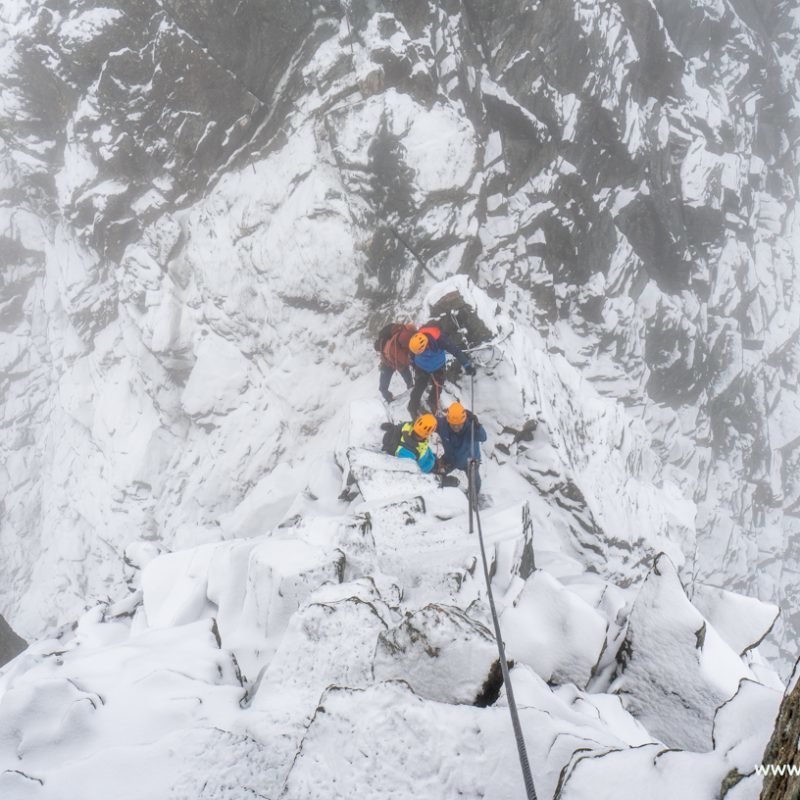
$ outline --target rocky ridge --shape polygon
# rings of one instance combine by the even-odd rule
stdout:
[[[541,503],[535,529],[552,537],[552,580],[570,563],[607,581],[603,602],[636,616],[617,591],[649,590],[648,618],[659,606],[651,559],[666,550],[691,601],[669,645],[710,618],[738,662],[773,622],[770,606],[749,608],[753,640],[723,635],[736,601],[719,593],[722,586],[779,606],[784,613],[760,649],[787,669],[796,655],[794,605],[798,443],[796,226],[797,16],[791,4],[709,0],[678,13],[669,1],[514,4],[351,3],[239,4],[12,2],[0,11],[3,134],[0,143],[2,425],[2,612],[26,638],[39,637],[94,603],[140,591],[140,568],[155,555],[263,535],[290,520],[298,497],[321,497],[330,513],[344,513],[327,484],[358,472],[364,486],[386,482],[363,453],[351,462],[339,441],[346,426],[350,447],[374,446],[374,410],[358,404],[375,393],[370,332],[395,315],[418,319],[426,291],[453,275],[468,276],[483,292],[454,287],[474,314],[447,314],[471,346],[504,341],[484,349],[478,406],[496,422],[490,460],[515,489],[494,501]],[[650,674],[630,636],[570,601],[564,614],[584,620],[590,642],[605,642],[606,671],[621,660],[633,676]],[[564,653],[564,664],[537,661],[537,642],[517,644],[540,679],[587,688],[596,651]],[[681,748],[702,748],[722,712],[705,705],[690,725],[703,742],[683,739],[688,720],[649,733]],[[559,604],[559,587],[539,574],[518,597],[526,616]],[[698,694],[728,699],[735,681],[778,687],[726,657],[728,682],[694,685]],[[453,626],[459,613],[440,598],[408,608],[412,615],[444,614]],[[600,759],[576,763],[572,785],[591,777]],[[424,312],[450,311],[437,288]],[[387,652],[404,638],[399,630],[382,638]],[[207,619],[205,600],[182,620]],[[401,572],[405,551],[389,562]],[[613,492],[602,469],[612,464]]]

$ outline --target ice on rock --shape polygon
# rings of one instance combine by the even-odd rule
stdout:
[[[439,479],[435,476],[421,473],[418,465],[412,459],[402,459],[384,454],[356,448],[349,448],[347,452],[347,461],[352,482],[366,501],[385,500],[403,495],[428,492],[439,487]]]
[[[666,556],[660,555],[639,592],[629,616],[627,634],[618,654],[619,674],[610,689],[620,694],[626,707],[654,735],[671,747],[702,752],[712,750],[712,729],[715,709],[735,695],[741,679],[754,677],[736,653],[687,598],[674,566]]]
[[[208,574],[211,562],[217,551],[216,545],[206,545],[199,548],[165,554],[149,562],[143,572],[142,579],[144,606],[149,626],[156,628],[166,628],[194,621],[204,616],[211,616],[214,609],[207,597]]]
[[[210,594],[218,603],[220,613],[219,622],[223,644],[235,650],[247,674],[252,676],[259,651],[276,646],[291,616],[316,588],[326,582],[339,582],[342,576],[343,556],[339,551],[330,552],[300,540],[286,539],[268,539],[254,545],[247,555],[245,582],[241,584],[241,567],[237,568],[235,560],[231,572],[215,572],[210,587]],[[239,553],[237,560],[241,566],[243,553]]]
[[[385,683],[360,691],[335,688],[324,694],[287,779],[283,797],[297,800],[390,795],[401,800],[416,798],[484,797],[494,800],[525,796],[510,723],[505,707],[481,708],[440,703],[420,698],[403,683]],[[523,730],[538,796],[588,798],[587,789],[569,795],[570,783],[564,777],[574,763],[607,754],[647,753],[646,761],[665,751],[664,745],[654,745],[644,729],[622,707],[618,698],[604,695],[597,697],[573,690],[574,694],[555,693],[529,667],[515,667],[512,674]],[[616,784],[593,775],[595,792],[607,786],[609,800]],[[722,773],[722,766],[714,764],[714,776]]]
[[[692,594],[692,603],[712,625],[729,646],[740,655],[758,645],[771,630],[779,615],[778,606],[716,587],[701,585],[696,585]]]
[[[304,469],[293,469],[287,462],[282,462],[257,482],[233,511],[220,515],[219,523],[227,538],[248,538],[264,534],[282,521],[295,501],[304,476]]]
[[[343,569],[343,554],[336,550],[327,550],[299,539],[262,538],[258,540],[210,545],[160,556],[147,564],[143,573],[144,605],[149,625],[164,628],[214,616],[224,646],[235,651],[247,675],[254,677],[263,651],[274,652],[291,616],[315,589],[325,582],[340,582]]]
[[[415,172],[417,185],[421,195],[446,191],[462,187],[467,183],[475,168],[476,150],[472,125],[450,105],[436,104],[427,109],[410,101],[407,95],[395,95],[396,101],[392,106],[391,116],[395,132],[399,133],[404,150],[404,160],[407,166]]]
[[[107,27],[111,26],[124,16],[120,10],[102,7],[90,9],[82,13],[73,13],[58,27],[58,33],[65,48],[69,50],[76,46],[91,43]]]
[[[535,568],[535,558],[533,544],[534,527],[532,523],[530,503],[524,503],[521,508],[520,530],[521,536],[502,540],[495,543],[491,561],[490,571],[495,591],[512,594],[520,589],[522,583],[530,577]],[[492,516],[493,525],[497,525],[500,521],[501,516],[496,514]],[[513,510],[509,509],[511,518],[510,523],[513,527]]]
[[[320,693],[329,685],[363,687],[370,684],[373,678],[373,660],[377,641],[395,617],[381,601],[366,601],[355,595],[338,600],[325,602],[312,600],[292,616],[278,650],[269,665],[264,677],[264,682],[281,688],[293,685]]]
[[[7,769],[0,773],[0,792],[7,797],[13,797],[19,800],[32,800],[42,797],[42,787],[44,783],[43,779],[35,775],[29,774],[17,769]]]
[[[156,543],[149,541],[135,541],[128,544],[125,550],[125,560],[127,564],[136,569],[142,569],[151,561],[161,554],[161,550]]]
[[[91,429],[95,414],[94,402],[95,398],[95,391],[93,386],[91,362],[89,358],[84,357],[75,360],[70,370],[64,373],[59,383],[59,399],[66,413],[87,429]]]
[[[1,742],[3,760],[8,762],[10,756],[20,759],[35,758],[37,754],[59,745],[62,750],[84,739],[95,724],[94,716],[103,703],[99,695],[81,690],[68,678],[55,676],[33,683],[21,682],[4,693],[0,702],[0,714],[6,722]]]
[[[135,793],[129,800],[138,800],[143,797],[210,798],[217,800],[254,800],[258,798],[274,796],[276,781],[270,763],[276,748],[269,749],[247,732],[225,730],[213,727],[200,727],[192,729],[182,730],[165,736],[151,752],[143,754],[141,769],[155,770],[158,780],[149,792],[147,786],[148,781],[135,774],[129,775]],[[110,780],[106,786],[91,787],[96,791],[91,795],[100,798],[111,795],[123,799],[114,783]],[[136,765],[136,758],[121,758],[118,766],[124,777],[131,762]],[[121,784],[123,779],[118,776],[116,783]]]
[[[222,414],[238,407],[249,382],[249,369],[247,360],[233,343],[212,334],[203,339],[197,350],[197,360],[182,394],[182,404],[187,413],[194,416],[203,416],[215,413]]]
[[[0,673],[0,716],[4,721],[0,738],[0,758],[7,769],[0,774],[0,786],[10,792],[20,786],[30,791],[30,785],[16,781],[11,773],[15,771],[39,780],[31,797],[53,800],[64,797],[64,786],[79,787],[82,798],[119,797],[134,800],[145,792],[150,796],[167,796],[175,781],[175,753],[180,751],[187,760],[194,758],[187,736],[202,736],[201,730],[229,725],[230,712],[243,692],[232,657],[221,651],[209,620],[129,636],[125,625],[104,623],[95,615],[89,615],[80,623],[71,640],[59,643],[43,642],[27,655],[26,668],[14,669],[12,664]]]
[[[724,764],[696,753],[670,750],[659,744],[648,744],[640,747],[589,754],[580,753],[565,771],[557,798],[561,800],[641,800],[644,796],[650,800],[672,800],[676,797],[695,798],[717,798],[726,772]],[[625,776],[624,780],[609,780],[609,775]]]
[[[448,487],[410,498],[368,507],[370,531],[374,544],[377,566],[384,573],[397,576],[406,585],[415,587],[435,582],[442,576],[464,566],[476,557],[476,542],[468,533],[468,523],[464,515],[466,503],[463,493],[458,489]],[[458,506],[462,507],[460,516],[453,513]]]
[[[407,612],[402,622],[379,635],[375,652],[374,673],[377,681],[404,680],[418,694],[424,698],[450,703],[476,703],[489,688],[488,684],[498,657],[494,637],[484,625],[472,619],[458,608],[432,604],[416,611]]]
[[[511,672],[517,704],[527,721],[525,732],[529,755],[534,758],[540,754],[535,771],[537,791],[543,796],[559,797],[557,789],[563,785],[573,766],[584,756],[602,756],[609,752],[647,747],[655,741],[640,723],[625,710],[618,696],[586,693],[569,684],[553,689],[527,665],[515,665]],[[504,689],[497,704],[502,705],[508,701]]]
[[[716,711],[713,727],[713,738],[714,750],[724,757],[726,761],[742,775],[749,773],[755,765],[761,762],[772,732],[783,696],[781,691],[763,685],[753,680],[743,679],[736,694]]]
[[[349,448],[353,448],[380,451],[382,439],[381,424],[387,421],[387,410],[383,403],[375,396],[368,399],[354,400],[348,404],[345,418],[341,421],[339,439],[337,443],[337,454],[342,461],[346,456],[346,452]],[[401,411],[405,415],[405,408]],[[394,420],[399,423],[401,419]],[[404,417],[403,422],[408,421]]]
[[[607,622],[597,611],[543,570],[537,570],[526,581],[523,589],[512,605],[506,608],[500,617],[509,659],[529,665],[546,681],[554,683],[572,682],[581,688],[586,687],[600,659],[606,644]]]
[[[324,694],[288,776],[282,797],[291,800],[349,800],[356,797],[392,797],[398,800],[415,800],[419,798],[482,797],[491,800],[525,795],[514,751],[506,710],[445,704],[422,699],[401,683],[389,683],[363,690],[333,688]]]

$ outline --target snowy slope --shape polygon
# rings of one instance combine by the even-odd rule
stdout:
[[[3,732],[0,787],[20,798],[63,797],[63,786],[80,786],[80,797],[280,797],[425,796],[512,797],[522,788],[495,661],[497,657],[463,492],[415,472],[417,467],[374,452],[385,410],[379,401],[359,400],[338,414],[342,436],[331,453],[345,470],[341,477],[312,474],[275,525],[276,505],[268,503],[246,536],[156,555],[151,548],[129,548],[135,590],[123,601],[94,608],[56,637],[35,643],[0,672],[0,728]],[[513,658],[526,736],[541,797],[598,797],[591,758],[638,771],[653,797],[669,796],[682,786],[710,799],[732,769],[747,775],[769,736],[783,684],[749,646],[742,657],[687,598],[668,555],[652,558],[659,548],[683,565],[693,543],[693,509],[672,484],[648,472],[651,443],[638,422],[626,420],[618,404],[579,384],[575,370],[516,335],[496,345],[479,379],[487,422],[494,435],[485,453],[484,483],[492,487],[483,516],[509,656]],[[488,297],[465,279],[439,286],[428,301],[459,294],[465,308],[488,327],[508,324]],[[490,397],[502,397],[504,419],[523,420],[527,403],[540,410],[539,426],[524,448],[489,422],[497,412]],[[729,592],[714,604],[715,617],[738,612],[762,639],[774,620],[752,599],[749,607]],[[570,399],[572,427],[593,429],[584,447],[545,399],[557,389]],[[536,472],[545,474],[550,485],[518,503]],[[594,547],[587,547],[584,519],[592,519]],[[605,465],[603,483],[594,480],[593,460]],[[761,692],[756,708],[744,699],[744,690]],[[668,756],[656,771],[647,766],[657,756]],[[534,356],[536,372],[523,367]]]
[[[80,3],[12,0],[0,8],[0,260],[0,414],[0,611],[33,646],[1,673],[0,728],[4,795],[61,797],[88,757],[84,796],[153,796],[331,796],[331,776],[349,775],[340,792],[358,795],[376,763],[388,769],[373,791],[509,796],[519,789],[501,701],[473,709],[493,664],[474,541],[466,535],[463,496],[375,454],[386,411],[377,399],[373,336],[389,317],[421,321],[442,312],[480,364],[474,405],[490,435],[485,454],[486,521],[529,745],[543,796],[580,797],[619,769],[632,769],[653,792],[709,797],[751,772],[765,744],[798,639],[794,615],[798,441],[797,120],[799,19],[790,4],[718,0],[681,9],[671,2],[399,3]],[[456,371],[446,398],[470,401],[469,383]],[[760,778],[749,776],[728,794],[755,798]],[[468,732],[450,747],[433,747],[452,726]],[[456,759],[468,751],[488,754],[467,773]],[[364,718],[350,751],[332,744]],[[143,700],[165,711],[152,719],[138,711]]]

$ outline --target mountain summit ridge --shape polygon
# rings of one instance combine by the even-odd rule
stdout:
[[[750,672],[736,694],[743,708],[778,689],[768,662],[786,676],[796,656],[795,606],[800,400],[798,397],[798,16],[791,2],[708,0],[678,10],[669,0],[535,3],[240,2],[234,7],[209,0],[64,5],[55,0],[13,0],[0,9],[0,612],[28,641],[45,638],[99,604],[139,597],[142,567],[288,530],[316,496],[318,518],[347,516],[338,498],[348,473],[381,494],[395,479],[374,469],[380,411],[371,339],[389,318],[421,322],[442,310],[469,345],[483,345],[475,410],[490,423],[486,471],[500,480],[486,486],[505,530],[519,525],[526,501],[555,582],[584,570],[604,583],[559,586],[508,572],[506,588],[531,613],[576,593],[589,642],[605,623],[605,660],[566,650],[583,665],[593,660],[601,694],[631,646],[631,671],[653,669],[614,620],[632,615],[635,594],[665,550],[692,605]],[[143,624],[83,617],[89,641],[123,640]],[[189,647],[207,647],[206,600],[187,611]],[[741,605],[759,648],[743,651],[727,622]],[[527,643],[532,705],[553,703]],[[397,689],[349,687],[358,703],[391,704]],[[602,759],[573,760],[567,774],[573,788],[601,767]],[[343,600],[332,613],[298,598],[293,614],[360,616]],[[702,708],[700,731],[739,714]],[[314,796],[299,771],[284,791]],[[317,733],[307,739],[308,762],[320,763]],[[448,581],[472,584],[458,565]],[[456,375],[455,392],[466,401],[468,385]],[[464,305],[436,304],[449,291]]]

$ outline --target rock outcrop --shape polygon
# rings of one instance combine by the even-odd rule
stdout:
[[[85,798],[116,796],[118,783],[144,779],[146,796],[401,796],[510,795],[520,790],[489,645],[487,605],[461,492],[377,452],[380,422],[404,418],[403,402],[380,405],[372,340],[386,320],[439,318],[479,366],[473,404],[490,436],[484,449],[485,528],[537,782],[551,797],[755,797],[761,786],[745,761],[764,744],[779,679],[796,660],[800,469],[800,239],[798,207],[800,19],[791,0],[574,0],[271,2],[6,0],[0,13],[0,612],[31,645],[0,673],[0,794],[49,796],[81,773]],[[453,367],[442,399],[473,402],[471,384]],[[489,679],[488,708],[469,706]],[[631,776],[626,787],[601,779],[623,769]]]

